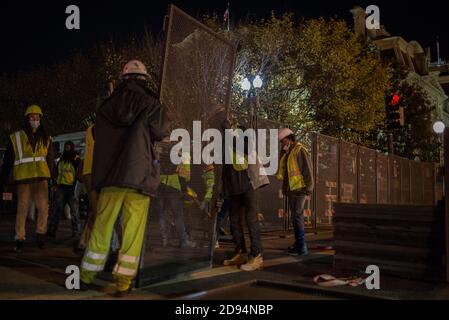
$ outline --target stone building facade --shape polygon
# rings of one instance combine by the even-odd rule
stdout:
[[[406,67],[410,72],[407,81],[415,82],[427,92],[429,98],[436,107],[436,109],[433,115],[433,120],[443,120],[449,127],[449,115],[448,92],[444,90],[442,85],[449,85],[449,75],[441,79],[441,71],[431,67],[430,60],[430,49],[424,50],[418,42],[414,41],[407,41],[400,36],[393,36],[387,32],[383,24],[379,30],[366,30],[366,14],[363,8],[357,6],[351,10],[354,20],[354,29],[357,34],[366,39],[370,39],[380,51],[380,57],[383,59],[393,59]],[[448,81],[443,84],[442,81]]]

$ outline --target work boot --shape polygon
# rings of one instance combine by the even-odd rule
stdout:
[[[220,235],[226,236],[230,234],[222,227],[220,229]]]
[[[16,240],[15,251],[15,252],[20,253],[23,251],[23,247],[24,241],[22,240]]]
[[[224,260],[223,265],[226,266],[231,266],[235,265],[239,266],[245,264],[248,260],[248,255],[249,254],[240,252],[236,254],[230,259],[226,260]]]
[[[308,254],[308,249],[306,243],[305,243],[299,247],[295,245],[288,248],[288,254],[291,256],[307,256]]]
[[[182,241],[181,240],[180,248],[194,248],[196,247],[196,243],[187,239],[186,239]]]
[[[263,259],[261,254],[259,254],[259,255],[255,257],[251,256],[249,260],[246,264],[241,265],[240,269],[244,271],[251,271],[262,270],[263,268]]]
[[[45,234],[37,234],[37,240],[38,248],[42,250],[45,249]]]
[[[51,242],[55,243],[56,241],[56,234],[51,232],[47,232],[46,234],[46,238],[50,240]]]
[[[123,298],[130,294],[131,290],[131,286],[129,289],[125,290],[117,290],[114,295],[114,297],[119,298]]]
[[[90,284],[86,283],[81,280],[80,283],[80,289],[78,290],[83,291],[88,291],[90,288]]]

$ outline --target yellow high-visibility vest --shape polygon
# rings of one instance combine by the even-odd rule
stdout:
[[[94,144],[95,143],[92,131],[93,127],[93,125],[87,129],[87,130],[85,142],[85,149],[83,165],[83,170],[82,174],[84,175],[88,175],[92,173],[93,160]]]
[[[58,171],[57,184],[60,185],[67,185],[71,186],[75,184],[75,178],[76,172],[72,162],[60,161],[58,167]]]
[[[289,154],[287,161],[287,168],[289,183],[290,191],[295,191],[303,189],[305,186],[304,179],[297,162],[297,158],[301,149],[305,149],[300,143],[296,143],[292,150]],[[279,180],[284,180],[285,163],[285,158],[288,154],[284,154],[280,161],[279,168],[279,172],[277,176]]]
[[[21,129],[10,136],[14,151],[15,157],[13,172],[14,181],[18,181],[36,178],[50,178],[50,171],[46,159],[51,141],[50,137],[46,146],[41,143],[38,143],[34,151],[25,132]]]
[[[204,198],[204,200],[206,200],[210,201],[212,198],[214,189],[215,181],[215,174],[214,167],[212,166],[208,166],[202,176],[206,187],[206,192]]]
[[[181,184],[179,180],[180,176],[182,178],[187,182],[189,182],[191,178],[191,174],[190,157],[186,152],[183,156],[182,161],[178,166],[175,174],[167,175],[160,175],[161,183],[181,191]]]

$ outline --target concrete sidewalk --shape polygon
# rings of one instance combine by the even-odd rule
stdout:
[[[322,289],[313,283],[313,277],[325,273],[344,277],[358,275],[351,271],[335,269],[333,265],[333,251],[328,249],[332,244],[332,233],[307,234],[310,250],[309,257],[291,257],[286,254],[286,248],[294,241],[291,232],[263,233],[264,259],[264,270],[255,272],[244,272],[235,267],[223,267],[222,261],[233,254],[233,243],[223,243],[214,255],[213,268],[183,274],[167,281],[134,290],[126,299],[134,300],[149,299],[267,299],[340,299],[378,298],[399,299],[449,299],[449,286],[442,283],[433,283],[388,277],[381,274],[381,290],[375,291],[368,290],[363,286],[355,288],[349,286]],[[114,291],[112,285],[100,280],[96,281],[98,288],[86,292],[70,291],[65,288],[65,281],[67,276],[64,272],[67,265],[79,265],[81,258],[72,252],[72,240],[66,239],[57,244],[50,243],[47,249],[40,251],[32,240],[28,241],[23,253],[18,254],[13,251],[12,236],[0,231],[0,284],[0,299],[64,300],[95,299],[113,299],[110,294]],[[63,228],[69,228],[68,221],[63,221]]]

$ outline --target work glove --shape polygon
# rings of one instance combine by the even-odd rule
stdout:
[[[284,195],[282,189],[279,189],[278,192],[278,197],[279,199],[283,199],[284,197]]]
[[[209,207],[210,201],[211,200],[206,199],[202,201],[199,207],[201,211],[207,211]]]

